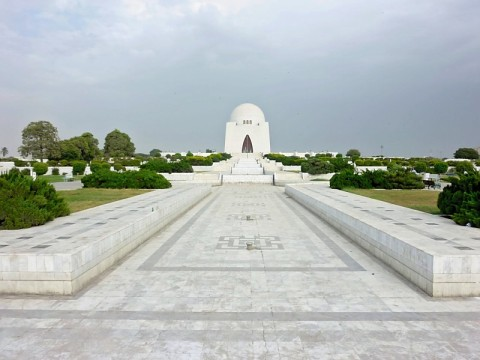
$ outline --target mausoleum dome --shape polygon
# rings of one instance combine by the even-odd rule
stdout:
[[[238,125],[246,125],[244,124],[256,125],[260,123],[265,123],[265,117],[263,111],[257,106],[253,104],[249,103],[245,103],[236,107],[231,114],[230,122],[234,122]]]

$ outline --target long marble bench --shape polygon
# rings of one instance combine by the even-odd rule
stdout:
[[[119,201],[76,213],[53,221],[42,226],[20,230],[0,231],[0,293],[21,294],[49,294],[70,295],[76,293],[92,280],[121,259],[146,240],[195,204],[211,193],[211,187],[203,185],[184,185],[165,190],[157,190],[131,198]]]
[[[341,191],[330,189],[327,184],[298,184],[294,185],[286,185],[285,193],[339,230],[376,257],[395,270],[431,296],[438,297],[465,296],[480,296],[480,229],[464,227],[454,224],[451,220]]]

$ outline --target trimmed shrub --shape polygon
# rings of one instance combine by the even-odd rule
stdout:
[[[334,175],[330,181],[330,187],[336,189],[341,189],[350,187],[355,188],[372,189],[370,188],[383,189],[423,189],[424,187],[421,177],[403,168],[396,168],[395,170],[389,171],[376,170],[363,172],[362,174],[356,174],[350,169],[346,169],[339,173]]]
[[[447,163],[442,161],[438,161],[440,162],[435,162],[433,165],[433,169],[434,173],[439,174],[443,174],[447,172],[448,168],[449,167]]]
[[[83,175],[85,171],[86,165],[87,165],[86,161],[81,160],[77,160],[72,162],[72,174],[75,175]]]
[[[115,164],[114,162],[113,169],[116,171],[124,171],[126,170],[125,165],[124,167],[121,163],[117,162]]]
[[[414,168],[417,173],[423,173],[427,171],[428,167],[426,162],[422,161],[419,161],[415,163]]]
[[[452,219],[458,224],[463,225],[469,224],[475,227],[480,227],[480,173],[476,172],[465,176],[462,175],[458,178],[451,178],[451,184],[445,187],[439,195],[437,205],[441,212],[447,215],[452,215]]]
[[[15,167],[24,167],[28,165],[28,163],[29,162],[25,161],[19,159],[15,159],[14,162]]]
[[[102,161],[98,161],[91,161],[90,165],[90,169],[92,173],[96,172],[100,170],[110,170],[111,166],[108,162]]]
[[[312,175],[323,174],[331,173],[335,171],[335,167],[328,161],[319,160],[318,158],[311,158],[306,161],[302,162],[301,167],[301,171]]]
[[[69,161],[64,159],[63,159],[59,161],[60,166],[66,167],[64,166],[69,166]]]
[[[186,159],[187,162],[191,164],[189,165],[196,166],[211,166],[213,163],[213,161],[211,157],[195,156],[187,156]]]
[[[191,164],[184,160],[181,160],[181,161],[170,163],[169,163],[171,166],[171,172],[174,173],[189,173],[193,172],[193,168],[192,168]]]
[[[52,175],[59,175],[59,169],[57,168],[52,168]]]
[[[42,179],[38,179],[34,180],[22,174],[16,169],[12,169],[8,174],[0,175],[0,206],[0,229],[18,229],[41,225],[58,217],[67,215],[71,212],[63,199],[58,197],[54,187]]]
[[[45,163],[38,162],[32,165],[33,169],[33,170],[38,176],[46,174],[48,170],[48,165]]]
[[[171,187],[171,183],[160,174],[150,170],[128,171],[122,173],[106,170],[99,170],[91,174],[84,176],[81,180],[85,188],[110,188],[121,189],[125,188],[146,189],[162,189]]]
[[[460,161],[455,164],[455,170],[457,174],[470,174],[474,172],[475,171],[473,166],[472,162],[468,161]]]
[[[26,176],[31,176],[31,170],[28,168],[23,169],[21,170],[21,174],[25,175]]]

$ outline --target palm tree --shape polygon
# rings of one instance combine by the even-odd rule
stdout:
[[[8,153],[8,149],[5,147],[4,147],[1,149],[2,157],[5,157]]]

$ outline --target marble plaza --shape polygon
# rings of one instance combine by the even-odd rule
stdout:
[[[298,203],[280,187],[258,184],[225,184],[216,187],[174,222],[157,232],[122,260],[73,295],[0,295],[0,355],[7,359],[335,359],[473,359],[479,355],[480,298],[474,297],[432,297],[364,250],[336,229]],[[361,207],[378,206],[363,198]],[[170,191],[186,191],[187,187],[175,185]],[[140,199],[132,198],[133,208],[141,206]],[[252,244],[254,250],[246,250],[247,242]],[[476,249],[473,238],[468,245]]]

